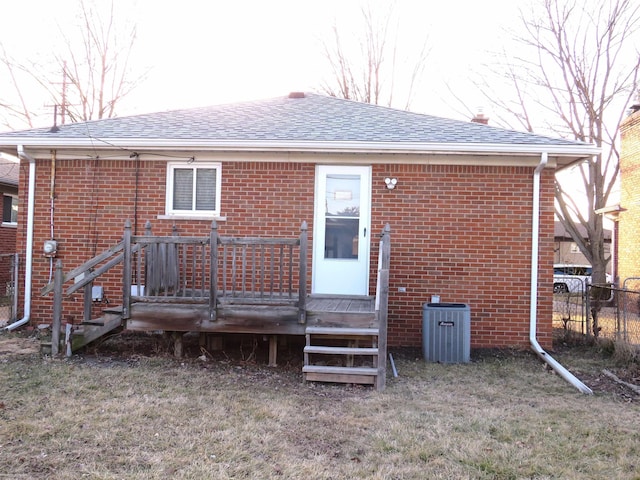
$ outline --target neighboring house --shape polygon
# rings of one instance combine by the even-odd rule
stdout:
[[[542,346],[551,347],[554,222],[554,170],[598,153],[592,145],[502,129],[471,122],[456,121],[313,94],[296,93],[267,100],[62,125],[56,130],[38,129],[0,134],[0,150],[22,158],[22,173],[35,172],[34,191],[32,286],[36,293],[51,280],[52,259],[40,250],[46,240],[57,241],[55,257],[64,263],[66,272],[121,241],[125,220],[132,221],[134,234],[142,235],[146,221],[151,221],[154,235],[171,235],[174,228],[182,236],[208,236],[215,218],[219,234],[234,237],[297,237],[303,220],[309,224],[309,265],[306,283],[311,296],[363,296],[375,294],[379,234],[387,223],[392,231],[389,275],[388,340],[391,346],[421,346],[424,303],[439,295],[441,302],[464,303],[471,308],[471,347],[528,346],[531,314],[537,315],[537,335]],[[31,294],[31,323],[51,322],[52,298]],[[104,297],[116,306],[123,291],[121,283],[104,281]],[[30,221],[24,209],[20,211],[18,249],[23,253]],[[71,299],[65,305],[65,320],[79,322],[83,302]],[[532,285],[532,262],[536,265],[537,283]],[[21,205],[27,204],[27,191],[21,191]],[[533,294],[538,307],[529,308]]]
[[[554,264],[579,265],[589,265],[590,263],[579,249],[576,243],[560,221],[554,222]],[[612,230],[604,229],[604,244],[605,256],[610,256],[611,252]],[[586,239],[586,229],[578,223],[577,227],[582,236]],[[606,269],[607,273],[611,273],[611,260],[608,261]]]
[[[9,255],[16,253],[16,239],[18,212],[18,192],[19,164],[16,162],[5,157],[0,156],[0,194],[2,198],[2,217],[0,225],[0,296],[4,296],[10,288],[12,259]]]
[[[618,217],[618,272],[620,285],[635,289],[640,289],[640,281],[637,280],[640,275],[640,251],[638,239],[640,238],[640,104],[632,106],[630,115],[623,121],[620,127],[621,137],[620,178],[620,201]]]

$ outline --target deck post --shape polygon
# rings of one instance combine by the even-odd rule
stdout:
[[[268,367],[277,367],[277,355],[278,339],[278,335],[269,335],[269,354]]]
[[[159,284],[157,280],[157,265],[156,265],[158,250],[157,244],[153,244],[146,244],[144,250],[140,250],[139,255],[143,255],[144,271],[145,295],[158,295],[159,291]],[[151,222],[147,221],[145,224],[145,229],[144,236],[148,237],[152,236],[152,229]]]
[[[123,293],[122,316],[123,319],[128,319],[130,315],[131,284],[132,274],[131,269],[132,265],[131,254],[132,256],[131,243],[131,220],[126,220],[124,229],[123,242]]]
[[[299,291],[298,310],[299,308],[298,320],[300,324],[306,324],[306,301],[307,293],[306,289],[307,283],[307,260],[308,238],[308,229],[307,222],[303,221],[301,226],[300,239],[300,261],[299,284]]]
[[[180,289],[180,279],[179,256],[179,249],[177,244],[171,244],[167,244],[167,259],[166,263],[167,267],[165,274],[167,277],[165,283],[165,296],[172,289],[175,295]],[[174,223],[172,226],[172,237],[179,237],[178,226]]]
[[[183,342],[184,332],[172,331],[172,337],[174,345],[174,356],[177,358],[182,358],[184,354],[184,346]]]
[[[378,311],[379,325],[378,348],[378,376],[376,386],[378,391],[384,390],[386,383],[387,345],[388,311],[389,287],[390,251],[390,225],[386,224],[381,235],[379,258],[380,271],[379,269],[379,287],[380,291],[377,293],[379,300]]]
[[[210,236],[210,255],[211,259],[210,268],[209,316],[211,321],[215,321],[217,317],[217,287],[218,265],[218,240],[217,221],[212,221]]]
[[[63,286],[64,277],[62,269],[62,261],[58,260],[56,263],[54,277],[54,295],[53,312],[52,327],[51,350],[51,355],[56,356],[59,354],[60,344],[61,324],[62,314]]]

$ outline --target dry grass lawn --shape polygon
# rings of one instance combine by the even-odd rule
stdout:
[[[544,368],[536,356],[523,352],[494,352],[472,355],[472,363],[461,365],[426,364],[416,351],[394,351],[399,378],[389,378],[386,391],[379,393],[367,387],[302,383],[298,356],[283,354],[279,368],[266,367],[260,352],[250,360],[227,353],[199,360],[196,353],[181,361],[170,357],[157,343],[150,349],[132,343],[124,353],[101,347],[71,359],[53,360],[33,354],[0,353],[0,478],[23,479],[427,479],[640,479],[640,401],[630,392],[603,391],[587,397]],[[612,367],[598,355],[581,356],[574,352],[555,356],[592,383],[599,382],[601,369]]]

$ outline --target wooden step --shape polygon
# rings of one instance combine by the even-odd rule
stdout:
[[[345,347],[323,346],[310,346],[312,345],[304,347],[304,353],[323,354],[346,355],[378,355],[378,348],[366,347],[359,348],[357,347]]]
[[[334,327],[307,327],[305,331],[306,334],[317,335],[349,336],[375,336],[379,335],[379,329],[375,328],[356,328]]]
[[[303,373],[330,373],[343,374],[366,375],[377,375],[379,369],[371,367],[351,367],[335,366],[313,365],[307,365],[303,367]]]
[[[84,346],[117,328],[122,325],[122,317],[118,314],[110,313],[103,316],[103,317],[93,322],[95,325],[84,325],[78,330],[74,332],[71,341],[71,349],[74,351]]]
[[[303,368],[304,379],[307,381],[313,381],[339,383],[351,383],[375,385],[378,373],[378,369],[369,367],[341,367],[313,365],[305,365]]]
[[[118,314],[122,315],[123,309],[122,305],[117,305],[115,306],[105,307],[102,311],[103,313],[108,314]]]
[[[309,326],[305,329],[306,337],[306,345],[304,349],[304,358],[303,375],[305,381],[364,384],[377,385],[379,372],[375,366],[369,367],[353,367],[353,357],[357,355],[371,356],[373,365],[377,365],[379,353],[377,346],[362,347],[354,346],[359,341],[364,341],[365,337],[373,337],[372,341],[368,340],[369,344],[377,344],[377,338],[380,330],[376,328],[334,327],[327,327]],[[336,366],[314,365],[310,358],[310,354],[344,355],[347,366]],[[313,341],[321,338],[327,340],[331,339],[349,341],[350,346],[336,346],[312,345]]]
[[[103,326],[105,325],[104,321],[84,321],[79,325],[96,326]]]

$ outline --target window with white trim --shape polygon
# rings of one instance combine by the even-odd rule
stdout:
[[[194,216],[220,216],[221,163],[200,163],[168,162],[167,183],[166,214],[171,215]]]
[[[3,199],[3,205],[2,224],[9,225],[17,225],[18,217],[18,197],[16,196],[4,194],[2,197]]]

